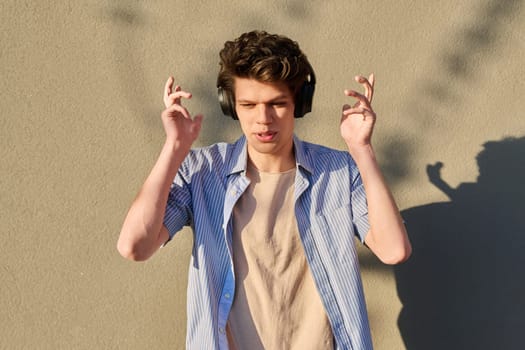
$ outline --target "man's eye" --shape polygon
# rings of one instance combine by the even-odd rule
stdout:
[[[244,108],[253,108],[254,106],[254,104],[248,103],[241,103],[240,106]]]
[[[286,102],[282,101],[283,102],[275,102],[271,105],[278,107],[282,107],[286,106]]]

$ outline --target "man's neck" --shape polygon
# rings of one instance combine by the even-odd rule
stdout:
[[[291,169],[296,166],[295,157],[294,153],[291,151],[288,157],[277,156],[271,155],[257,154],[253,157],[248,151],[248,160],[254,167],[260,171],[264,172],[275,173],[283,172]]]

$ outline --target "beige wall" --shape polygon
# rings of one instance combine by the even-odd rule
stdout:
[[[141,264],[122,260],[114,247],[125,212],[153,163],[164,138],[159,116],[162,107],[161,92],[169,74],[195,95],[187,107],[207,116],[198,145],[233,139],[241,132],[235,122],[220,116],[215,89],[217,54],[223,42],[255,27],[288,35],[299,41],[315,67],[318,81],[313,113],[297,123],[297,134],[309,140],[342,149],[338,134],[339,110],[346,101],[342,89],[354,87],[353,75],[374,71],[377,79],[375,107],[379,116],[375,138],[380,160],[408,224],[416,252],[410,262],[396,269],[382,266],[367,252],[361,251],[363,273],[374,340],[377,349],[494,349],[502,339],[510,350],[523,344],[525,282],[522,277],[525,242],[523,219],[525,137],[525,12],[521,1],[347,1],[123,1],[43,1],[3,0],[0,4],[0,113],[0,202],[2,243],[0,247],[0,349],[180,349],[184,347],[186,271],[191,247],[191,232],[185,231],[151,260]],[[445,163],[440,175],[451,186],[448,197],[428,180],[426,164]],[[483,149],[487,150],[478,165],[476,157]],[[510,135],[519,139],[501,141]]]

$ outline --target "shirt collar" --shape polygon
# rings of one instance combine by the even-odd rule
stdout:
[[[237,173],[245,173],[247,165],[247,145],[245,136],[244,135],[236,141],[232,146],[232,150],[230,158],[228,168],[229,170],[227,174],[230,175]]]
[[[295,156],[297,167],[301,167],[302,168],[310,173],[312,173],[313,166],[312,161],[313,160],[309,157],[307,149],[305,147],[305,142],[301,140],[295,135],[294,136],[294,148]]]
[[[247,166],[247,143],[246,138],[243,134],[232,146],[232,151],[228,168],[229,168],[228,175],[231,175],[237,173],[245,173]],[[293,137],[296,166],[302,168],[311,173],[313,168],[312,162],[305,147],[305,143],[295,135]]]

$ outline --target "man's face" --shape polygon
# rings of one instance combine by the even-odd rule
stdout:
[[[260,168],[270,164],[278,165],[280,171],[287,170],[282,168],[289,168],[290,160],[294,162],[293,149],[294,113],[295,104],[293,96],[289,88],[283,82],[271,83],[264,83],[256,80],[244,78],[235,78],[235,107],[243,132],[247,138],[248,146],[248,153],[253,163],[261,170],[270,170]],[[272,171],[276,171],[275,167],[271,166]]]

